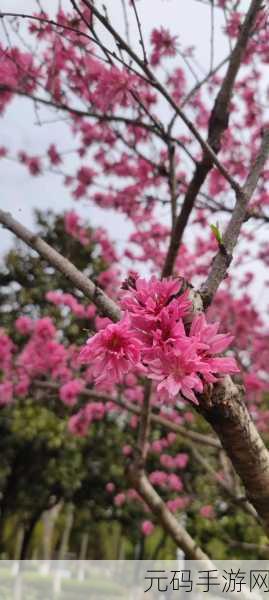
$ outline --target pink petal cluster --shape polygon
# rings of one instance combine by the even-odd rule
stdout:
[[[60,305],[66,306],[79,318],[84,318],[89,315],[87,315],[87,308],[80,304],[76,298],[72,294],[55,291],[50,291],[46,293],[46,299],[50,302],[57,306],[62,306]]]
[[[101,385],[108,381],[118,384],[132,367],[140,367],[149,378],[156,381],[158,395],[173,398],[179,396],[198,404],[196,395],[203,392],[204,384],[216,382],[219,374],[235,373],[239,370],[233,357],[216,357],[229,346],[233,338],[229,335],[218,333],[218,324],[208,324],[203,313],[194,318],[189,333],[185,328],[183,319],[191,309],[191,303],[188,297],[188,291],[181,293],[181,280],[171,278],[160,280],[153,276],[149,281],[138,277],[135,273],[131,273],[128,279],[123,285],[125,292],[121,299],[121,308],[127,312],[118,324],[109,324],[92,338],[88,340],[87,345],[81,350],[80,358],[82,362],[91,363],[92,374],[97,385]]]
[[[149,520],[145,520],[141,525],[141,530],[144,536],[148,536],[152,534],[155,528],[154,524],[150,521]]]
[[[70,418],[68,422],[68,428],[71,433],[77,436],[81,436],[82,437],[86,435],[90,426],[93,421],[99,421],[103,419],[105,415],[106,409],[105,405],[101,402],[92,402],[88,404],[77,413],[73,415]]]
[[[65,213],[64,222],[65,231],[75,239],[79,241],[81,244],[85,246],[89,244],[89,235],[86,229],[81,225],[79,216],[74,210]]]
[[[15,327],[18,332],[22,335],[29,335],[32,331],[33,327],[33,323],[32,319],[26,316],[20,316],[15,322]]]
[[[153,51],[151,57],[151,65],[159,65],[163,57],[170,57],[175,55],[177,50],[176,40],[177,41],[176,36],[172,36],[168,30],[162,27],[159,29],[153,29],[151,36],[151,42],[153,46]]]
[[[200,511],[200,515],[205,518],[209,519],[213,519],[215,517],[215,513],[214,509],[212,505],[206,505],[202,507],[201,507]]]
[[[83,389],[85,384],[80,380],[76,379],[73,379],[63,385],[60,389],[60,398],[65,405],[69,406],[73,406],[76,404],[79,395]]]
[[[80,354],[80,358],[81,362],[91,363],[92,367],[92,374],[97,385],[101,386],[108,381],[111,383],[120,381],[125,374],[133,367],[139,366],[140,362],[140,347],[141,345],[131,332],[129,318],[125,318],[117,324],[110,324],[88,340],[87,344],[83,348]]]

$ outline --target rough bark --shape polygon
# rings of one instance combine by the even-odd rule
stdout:
[[[250,416],[243,399],[243,389],[239,386],[234,384],[230,377],[226,377],[223,382],[214,387],[213,393],[209,401],[201,401],[200,410],[217,434],[236,471],[245,487],[247,498],[255,508],[263,523],[265,531],[269,536],[269,453]]]

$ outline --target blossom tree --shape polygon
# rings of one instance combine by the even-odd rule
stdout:
[[[176,470],[187,460],[181,456],[166,458],[161,453],[160,462],[167,469],[174,462],[169,476],[163,468],[150,474],[148,467],[153,446],[154,427],[161,426],[197,444],[210,444],[224,461],[222,447],[229,460],[223,467],[204,465],[235,502],[241,502],[269,533],[269,454],[262,436],[268,430],[268,328],[265,309],[253,298],[259,277],[268,264],[268,244],[262,233],[267,223],[269,134],[266,101],[268,93],[263,77],[269,49],[268,16],[262,0],[205,2],[211,18],[210,63],[201,79],[195,72],[196,58],[194,48],[183,48],[176,33],[163,27],[153,28],[149,40],[144,34],[140,11],[144,1],[119,2],[125,24],[124,33],[109,15],[109,6],[92,0],[72,0],[50,14],[39,4],[31,14],[1,13],[7,41],[1,46],[0,79],[0,108],[3,115],[17,96],[64,117],[72,139],[78,142],[73,167],[54,138],[43,156],[31,155],[22,147],[14,157],[7,146],[0,149],[3,160],[16,160],[34,177],[41,177],[48,170],[58,173],[73,199],[123,214],[133,229],[115,269],[116,256],[108,230],[100,229],[96,234],[109,268],[98,277],[90,278],[68,259],[68,247],[65,254],[33,232],[1,208],[0,222],[66,277],[71,293],[51,288],[44,300],[89,320],[91,333],[83,342],[63,343],[52,319],[22,315],[14,325],[26,340],[18,348],[4,330],[1,334],[0,358],[3,375],[0,390],[2,406],[28,394],[32,386],[58,390],[60,401],[74,407],[80,397],[90,400],[70,416],[69,429],[76,435],[86,435],[92,423],[117,410],[126,414],[138,435],[133,446],[125,448],[126,476],[133,494],[153,513],[142,524],[144,535],[150,535],[155,519],[191,559],[208,558],[174,514],[183,506],[164,500],[155,488],[164,486],[179,493],[181,484]],[[230,54],[215,64],[215,10],[223,13]],[[66,232],[86,245],[87,233],[75,210],[66,216]],[[216,434],[208,436],[189,429],[181,414],[203,417]],[[246,492],[234,491],[234,471]],[[171,2],[166,8],[178,17],[178,7]],[[253,261],[259,261],[260,270],[244,268]],[[205,519],[212,514],[212,506],[202,507]],[[131,23],[136,32],[136,42],[131,41]],[[36,48],[34,55],[29,49],[28,36]],[[197,461],[202,467],[203,459],[196,450]],[[192,86],[189,71],[196,76]],[[28,28],[25,49],[25,21]],[[82,293],[90,304],[81,301]]]

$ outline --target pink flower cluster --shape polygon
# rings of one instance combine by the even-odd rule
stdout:
[[[175,56],[177,49],[176,40],[177,40],[176,36],[172,36],[168,30],[162,27],[159,29],[153,29],[151,36],[151,42],[153,46],[153,50],[151,56],[151,64],[154,66],[159,65],[163,57],[170,57]]]
[[[77,403],[78,397],[81,392],[83,389],[85,384],[80,380],[76,379],[73,379],[64,384],[63,385],[60,389],[60,398],[65,405],[69,406],[73,406]]]
[[[119,324],[110,324],[88,340],[87,344],[82,349],[80,355],[81,362],[92,363],[92,374],[98,387],[104,385],[109,381],[111,383],[116,383],[120,381],[123,375],[129,371],[131,367],[142,366],[140,362],[140,349],[141,345],[137,338],[132,339],[132,334],[129,317],[125,317]]]
[[[234,358],[216,356],[229,346],[233,338],[229,335],[218,333],[218,324],[208,324],[204,314],[195,317],[188,332],[182,319],[191,311],[191,303],[188,298],[188,291],[181,293],[181,280],[172,278],[159,281],[154,275],[148,282],[132,273],[122,287],[126,290],[121,299],[121,306],[125,313],[121,321],[116,324],[110,324],[87,341],[80,354],[81,361],[92,365],[92,374],[96,384],[102,387],[106,382],[119,383],[130,370],[135,368],[141,373],[157,382],[157,392],[160,396],[173,398],[180,396],[198,404],[196,393],[202,393],[205,383],[216,383],[218,374],[227,374],[239,372]]]
[[[75,239],[77,239],[81,244],[85,246],[89,244],[89,238],[88,233],[85,228],[81,225],[79,216],[74,210],[65,213],[64,221],[65,231]]]
[[[50,291],[46,293],[46,299],[50,302],[57,306],[66,306],[79,318],[84,318],[88,316],[88,309],[78,302],[78,301],[72,294],[55,291]]]
[[[68,424],[68,428],[71,433],[77,436],[85,436],[92,422],[101,420],[104,418],[106,411],[106,406],[101,402],[91,402],[84,407],[77,413],[72,416],[69,420]]]

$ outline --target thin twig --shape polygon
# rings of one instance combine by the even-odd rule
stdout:
[[[130,31],[128,17],[125,0],[121,0],[122,7],[123,11],[124,22],[125,28],[125,33],[128,44],[131,45],[130,35]]]
[[[213,69],[214,61],[214,45],[215,25],[215,15],[214,0],[211,0],[210,13],[211,26],[210,39],[210,71],[214,70]]]
[[[86,6],[92,10],[94,14],[114,38],[120,45],[142,70],[148,78],[148,83],[155,87],[173,108],[177,113],[190,131],[191,131],[196,139],[200,144],[206,156],[209,156],[213,164],[215,164],[224,177],[230,184],[233,189],[237,190],[238,184],[219,160],[215,152],[207,141],[205,141],[193,123],[178,106],[166,89],[150,69],[128,45],[107,19],[97,9],[91,0],[82,0]],[[263,0],[255,0],[260,4]]]
[[[139,452],[138,459],[138,467],[144,467],[145,465],[148,449],[148,443],[150,430],[151,418],[151,404],[150,406],[152,387],[152,383],[149,379],[145,382],[143,402],[142,408],[140,412],[140,423],[138,441],[138,448]]]
[[[172,231],[174,228],[176,220],[177,198],[177,181],[175,167],[175,147],[173,144],[169,144],[168,150],[169,162],[169,187],[170,193],[171,209],[171,213]]]
[[[150,420],[154,423],[177,434],[185,440],[189,440],[193,443],[211,447],[215,449],[220,449],[221,445],[217,439],[209,435],[202,434],[193,430],[187,429],[173,421],[163,417],[151,411]],[[112,397],[96,391],[88,389],[84,389],[81,393],[81,397],[98,400],[107,403],[113,403],[130,412],[138,416],[141,416],[141,409],[136,405],[124,399]],[[51,389],[58,392],[59,386],[53,382],[38,380],[34,380],[33,384],[40,388]]]
[[[142,26],[140,21],[137,9],[135,0],[131,0],[131,4],[133,8],[138,29],[139,35],[139,39],[143,54],[143,59],[145,64],[148,64],[148,60],[145,46],[143,36],[142,30]]]
[[[120,308],[96,285],[87,277],[76,268],[71,262],[43,240],[41,237],[35,234],[13,218],[10,214],[4,211],[0,210],[0,223],[25,242],[29,246],[38,252],[39,255],[46,260],[66,277],[76,288],[81,290],[99,309],[103,313],[114,321],[118,321],[121,316]]]
[[[242,189],[237,193],[236,202],[232,215],[225,232],[217,254],[213,262],[212,267],[206,280],[202,287],[201,292],[205,307],[210,304],[219,286],[225,277],[229,266],[233,257],[233,252],[238,240],[241,228],[247,216],[248,205],[256,188],[260,176],[268,159],[269,153],[269,129],[264,131],[261,147],[256,159],[250,170],[248,177]]]

